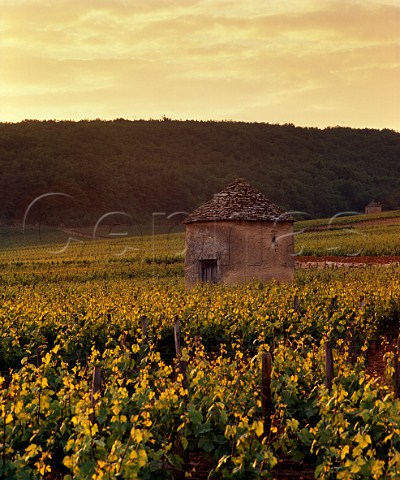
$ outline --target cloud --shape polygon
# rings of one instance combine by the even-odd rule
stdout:
[[[180,118],[228,118],[256,120],[323,124],[349,119],[358,126],[362,121],[400,129],[400,122],[395,113],[400,107],[395,81],[399,66],[399,32],[400,8],[395,0],[381,3],[377,0],[353,1],[279,0],[155,0],[146,2],[117,0],[60,0],[56,2],[31,0],[9,2],[0,0],[2,15],[0,55],[2,59],[0,90],[0,120],[21,119],[21,104],[35,117],[92,117],[109,118],[125,116],[159,117],[163,114]],[[383,107],[377,112],[378,95]]]

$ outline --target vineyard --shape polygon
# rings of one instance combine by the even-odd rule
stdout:
[[[331,230],[325,230],[317,232],[313,231],[305,231],[298,235],[297,248],[297,253],[301,255],[315,255],[320,256],[327,255],[348,256],[352,257],[361,256],[400,256],[400,224],[394,224],[392,225],[384,225],[344,228],[334,228]]]
[[[0,251],[0,477],[10,479],[155,479],[290,478],[308,478],[329,479],[400,478],[400,407],[396,344],[400,322],[400,267],[297,271],[293,284],[253,283],[232,287],[202,284],[187,292],[183,284],[183,234],[170,235],[141,238],[8,248]],[[298,236],[296,248],[317,254],[313,239]],[[326,345],[333,346],[333,381],[327,381]],[[267,353],[271,366],[269,383],[266,391],[262,365]],[[379,236],[365,229],[370,249],[381,247]],[[349,248],[356,249],[359,235],[348,234],[354,241]],[[265,391],[271,394],[271,406],[266,408]],[[386,236],[396,227],[382,227]],[[397,248],[394,234],[391,238],[393,248]],[[379,364],[370,361],[379,355]]]

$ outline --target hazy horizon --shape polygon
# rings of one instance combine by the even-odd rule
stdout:
[[[26,119],[49,120],[110,120],[121,118],[129,120],[170,118],[176,120],[231,121],[257,122],[322,128],[335,126],[400,130],[399,66],[400,6],[398,0],[326,0],[276,1],[250,0],[246,2],[235,0],[155,0],[147,2],[116,0],[62,0],[44,3],[37,0],[21,0],[14,2],[0,0],[2,11],[0,53],[2,59],[0,71],[0,121],[14,123]]]

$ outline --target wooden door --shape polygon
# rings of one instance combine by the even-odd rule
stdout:
[[[215,259],[208,259],[206,260],[201,260],[201,280],[204,281],[214,283],[218,282],[217,281],[217,260]]]

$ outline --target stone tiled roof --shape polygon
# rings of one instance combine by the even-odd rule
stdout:
[[[381,203],[374,200],[375,201],[371,201],[366,207],[382,207],[382,204]]]
[[[271,221],[278,222],[287,221],[291,222],[295,220],[292,216],[266,198],[262,192],[252,186],[242,179],[238,179],[229,185],[211,199],[199,207],[186,217],[183,223],[189,223],[209,221],[221,221],[225,220],[238,221],[242,220],[251,221]]]

